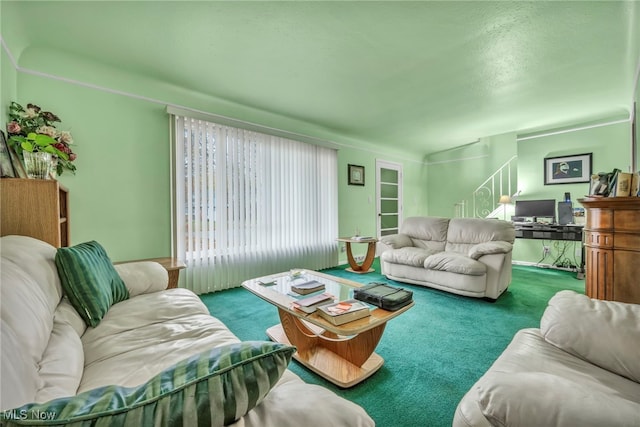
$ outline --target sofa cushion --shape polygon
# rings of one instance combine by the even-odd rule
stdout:
[[[640,342],[640,305],[593,299],[573,291],[565,290],[559,292],[550,300],[541,320],[541,331],[546,341],[566,351],[591,363],[640,383],[640,359],[637,347]]]
[[[138,386],[182,359],[211,348],[239,342],[238,338],[218,319],[212,316],[200,298],[192,291],[182,288],[175,288],[134,297],[112,306],[100,324],[94,328],[88,328],[81,338],[84,350],[85,360],[84,374],[78,391],[82,392],[108,385],[118,385],[128,387]],[[126,370],[120,369],[121,366],[127,366]]]
[[[507,347],[492,365],[470,389],[459,403],[453,426],[554,426],[558,427],[637,426],[640,409],[640,384],[601,368],[571,354],[549,343],[542,337],[539,329],[529,328],[519,330]]]
[[[491,241],[505,241],[511,243],[515,242],[515,230],[514,225],[510,222],[494,219],[470,218],[453,218],[449,223],[446,240],[451,243],[473,243],[473,244]]]
[[[478,402],[485,417],[495,426],[577,426],[584,427],[623,426],[633,427],[637,426],[640,403],[628,401],[613,394],[595,390],[585,389],[577,378],[564,377],[544,372],[496,372],[492,381],[477,385],[480,398]]]
[[[52,314],[63,295],[63,291],[61,285],[54,260],[56,248],[45,242],[26,236],[11,235],[0,238],[1,255],[3,259],[13,262],[25,274],[33,278],[39,290],[45,298],[37,302],[40,304],[45,304],[48,306],[47,311]],[[30,301],[31,305],[36,301]]]
[[[434,250],[419,248],[411,246],[412,247],[405,247],[398,249],[390,250],[386,251],[381,255],[381,259],[386,262],[397,264],[411,265],[417,267],[422,267],[426,258],[438,252]]]
[[[414,245],[411,239],[408,235],[404,234],[394,234],[392,235],[382,236],[380,240],[383,243],[389,246],[393,249],[398,249],[409,246]]]
[[[183,360],[139,386],[130,388],[118,386],[107,386],[85,392],[75,396],[55,400],[42,404],[29,404],[12,411],[4,411],[0,416],[5,426],[32,424],[35,419],[39,425],[108,425],[112,426],[129,425],[157,426],[164,425],[196,425],[221,426],[233,423],[261,402],[284,373],[295,351],[295,347],[264,341],[248,341],[211,349]],[[46,414],[49,419],[41,420],[39,414]],[[180,414],[181,420],[176,420],[176,414]]]
[[[252,410],[234,425],[234,427],[304,427],[308,426],[359,427],[374,427],[375,423],[369,416],[364,409],[351,401],[337,396],[328,387],[306,383],[288,369],[278,383],[269,393],[263,402]]]
[[[93,327],[97,326],[112,305],[129,297],[128,291],[124,283],[113,266],[103,247],[94,240],[71,247],[65,247],[59,248],[55,256],[55,261],[63,288],[71,303],[88,325]]]
[[[56,248],[34,239],[9,239],[16,236],[2,237],[2,257],[0,263],[0,327],[1,331],[0,348],[1,352],[0,373],[0,409],[18,406],[26,402],[32,402],[37,392],[44,385],[39,370],[39,365],[50,338],[53,327],[54,312],[61,295],[54,285],[55,280],[47,281],[48,277],[57,277],[56,267],[52,261]],[[44,247],[50,250],[50,262],[45,262],[46,257],[41,258],[40,249]],[[26,242],[35,244],[21,245]]]
[[[490,242],[485,242],[477,244],[473,246],[469,249],[468,256],[471,258],[476,260],[485,255],[496,254],[503,254],[512,251],[513,245],[510,243],[502,241],[492,241]]]
[[[72,326],[68,323],[58,320],[54,320],[54,325],[48,345],[39,364],[39,373],[44,385],[38,390],[33,402],[43,402],[62,397],[72,396],[76,394],[82,377],[84,365],[84,354],[80,338]]]
[[[481,276],[486,274],[486,265],[478,261],[461,254],[454,252],[441,252],[428,256],[424,262],[424,267],[428,269],[436,270],[469,275]]]
[[[400,229],[400,233],[405,234],[413,238],[422,240],[437,241],[441,242],[446,240],[447,230],[449,223],[449,218],[431,217],[408,217],[403,221]]]
[[[447,233],[447,229],[449,222],[449,218],[431,217],[409,217],[404,220],[400,229],[400,233],[409,236],[412,242],[412,246],[420,248],[440,251],[444,250]]]
[[[168,272],[161,264],[151,261],[140,261],[136,262],[130,262],[114,265],[115,269],[127,288],[130,298],[138,295],[160,291],[166,289],[168,284]]]

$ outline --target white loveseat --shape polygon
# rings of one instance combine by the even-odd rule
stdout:
[[[111,306],[96,327],[89,327],[64,294],[55,260],[57,250],[46,243],[24,236],[7,236],[0,239],[1,263],[0,297],[1,357],[0,425],[52,425],[211,426],[229,424],[240,427],[261,426],[285,427],[318,425],[349,426],[373,426],[374,422],[362,408],[319,386],[307,384],[286,368],[294,348],[267,341],[242,342],[222,323],[210,314],[197,295],[185,289],[166,289],[168,274],[159,264],[147,262],[116,265],[115,269],[128,290],[128,298]]]
[[[520,330],[502,354],[461,400],[455,412],[453,427],[524,426],[562,427],[567,426],[594,427],[637,427],[640,423],[640,305],[598,300],[568,290],[557,293],[550,301],[541,320],[540,327]]]
[[[382,274],[391,279],[403,282],[427,286],[461,295],[495,300],[505,291],[511,282],[512,272],[511,264],[515,230],[512,223],[494,219],[422,217],[408,217],[402,224],[398,234],[383,236],[380,241],[378,251],[380,255]]]

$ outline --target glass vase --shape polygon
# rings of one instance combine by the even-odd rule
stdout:
[[[26,172],[28,177],[34,179],[50,179],[50,175],[52,168],[52,154],[45,152],[33,152],[23,151],[23,154]]]

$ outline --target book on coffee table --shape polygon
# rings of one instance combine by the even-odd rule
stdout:
[[[369,306],[362,302],[355,300],[348,300],[332,304],[325,305],[318,307],[317,312],[323,318],[335,325],[341,325],[356,320],[369,316],[370,316]]]
[[[315,295],[300,299],[293,302],[293,307],[299,310],[309,314],[315,312],[316,308],[323,305],[330,304],[333,300],[333,296],[327,293],[323,293],[321,294]]]
[[[308,281],[303,283],[297,284],[291,284],[291,290],[296,293],[303,295],[308,294],[325,289],[325,285],[315,280],[311,280],[313,281]]]

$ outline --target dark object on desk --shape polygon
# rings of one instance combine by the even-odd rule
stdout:
[[[561,225],[565,225],[573,223],[573,209],[571,201],[567,201],[563,202],[558,202],[558,223]]]
[[[515,238],[534,239],[560,240],[571,241],[582,241],[582,234],[583,226],[579,225],[540,224],[536,223],[528,223],[524,224],[519,224],[515,225]]]
[[[411,303],[412,299],[412,291],[409,291],[402,288],[395,288],[381,282],[370,282],[368,285],[354,290],[354,298],[374,305],[385,310],[391,311],[395,311]]]
[[[534,222],[541,218],[549,219],[549,222],[555,223],[556,213],[556,203],[555,199],[544,199],[540,200],[516,200],[515,207],[515,217],[532,218]]]
[[[583,239],[583,225],[569,225],[547,224],[529,223],[521,224],[514,224],[515,228],[515,237],[523,239],[531,239],[554,240],[580,242],[582,247],[581,250],[581,260],[577,276],[578,279],[583,279],[585,270],[585,253]]]

